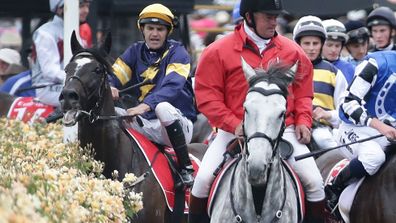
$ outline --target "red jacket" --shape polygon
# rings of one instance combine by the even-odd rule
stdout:
[[[297,44],[283,36],[277,35],[273,37],[265,50],[260,54],[258,48],[247,36],[242,25],[235,28],[234,33],[226,36],[216,41],[207,47],[203,52],[200,58],[196,72],[195,83],[195,91],[198,108],[208,119],[212,125],[225,131],[233,133],[242,120],[244,113],[243,105],[248,89],[248,84],[243,73],[241,65],[241,55],[252,68],[261,67],[265,69],[272,63],[278,61],[290,66],[299,61],[295,80],[289,87],[289,95],[287,99],[287,103],[286,125],[305,125],[311,129],[312,119],[313,77],[313,70],[312,63]]]

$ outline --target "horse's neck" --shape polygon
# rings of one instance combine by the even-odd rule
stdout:
[[[269,170],[267,182],[260,192],[260,195],[264,195],[264,200],[262,204],[263,209],[261,211],[261,215],[263,219],[266,216],[273,216],[273,210],[271,208],[275,209],[281,207],[281,202],[284,196],[283,191],[285,179],[286,172],[284,172],[284,176],[282,171],[286,171],[283,168],[281,161],[279,157],[273,159],[274,160]],[[253,192],[251,184],[247,181],[247,174],[245,166],[246,161],[244,157],[240,162],[237,168],[235,176],[235,181],[233,185],[239,185],[237,186],[233,186],[234,193],[240,198],[245,197],[245,199],[239,200],[234,203],[239,206],[240,210],[250,211],[254,210],[253,200],[254,202]],[[269,220],[262,222],[271,222]]]
[[[91,144],[95,146],[98,147],[102,144],[100,141],[104,142],[108,142],[112,140],[114,133],[118,131],[119,128],[119,124],[117,120],[98,120],[92,123],[87,119],[82,119],[79,123],[79,139],[83,147],[87,144]],[[98,115],[103,116],[110,116],[115,115],[114,103],[112,99],[111,92],[108,90],[104,92],[103,104],[101,109]],[[97,140],[101,138],[103,140]],[[94,144],[99,144],[95,145]]]
[[[95,159],[99,160],[105,163],[104,175],[109,178],[114,169],[118,170],[121,179],[125,173],[130,172],[140,175],[149,169],[144,157],[137,147],[138,146],[126,133],[125,128],[120,120],[98,120],[93,123],[86,119],[84,119],[79,122],[79,139],[82,146],[84,146],[90,143],[95,150]],[[106,116],[111,115],[115,115],[114,106],[111,95],[109,93],[104,100],[103,109],[100,114]]]
[[[13,102],[16,98],[16,97],[10,95],[2,92],[0,92],[0,117],[2,116],[6,116]]]

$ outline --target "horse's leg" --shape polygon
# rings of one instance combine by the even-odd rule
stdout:
[[[132,222],[147,223],[165,223],[166,216],[167,206],[162,190],[156,180],[152,172],[150,170],[149,176],[141,183],[136,186],[135,191],[143,193],[143,209],[137,213],[136,218],[132,219]]]

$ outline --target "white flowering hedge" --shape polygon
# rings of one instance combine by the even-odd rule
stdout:
[[[124,189],[124,185],[137,180],[134,175],[128,174],[122,182],[105,179],[101,173],[103,169],[103,164],[95,161],[93,157],[75,144],[63,144],[62,126],[58,124],[51,124],[47,125],[37,124],[30,126],[21,122],[13,120],[0,119],[0,223],[9,222],[125,222],[142,208],[142,195],[135,193],[131,190]]]

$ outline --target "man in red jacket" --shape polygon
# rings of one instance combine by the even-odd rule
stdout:
[[[288,66],[298,63],[298,67],[295,80],[289,88],[289,95],[287,101],[286,128],[283,137],[293,145],[294,151],[288,161],[299,176],[306,192],[307,204],[307,217],[309,222],[323,222],[324,201],[325,195],[323,188],[323,180],[314,160],[310,158],[296,162],[294,156],[310,152],[305,144],[310,143],[312,118],[313,79],[313,69],[312,64],[298,45],[292,41],[276,33],[275,28],[277,24],[276,18],[282,11],[282,2],[278,0],[241,0],[240,13],[245,21],[236,27],[234,33],[226,36],[207,47],[202,54],[196,71],[195,90],[198,108],[208,119],[210,123],[219,129],[217,136],[208,149],[203,159],[192,189],[192,195],[190,199],[190,208],[189,223],[199,222],[208,217],[205,213],[206,204],[211,184],[214,179],[213,173],[221,162],[227,145],[234,137],[242,135],[242,123],[244,112],[243,105],[248,88],[248,84],[243,73],[241,65],[241,56],[254,68],[262,68],[266,69],[273,63],[281,63]]]

